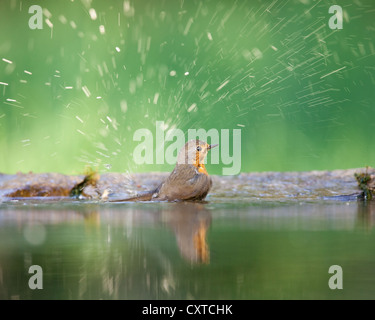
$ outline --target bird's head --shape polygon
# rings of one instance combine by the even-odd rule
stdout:
[[[217,144],[213,145],[208,144],[200,140],[189,140],[179,152],[177,159],[177,164],[192,164],[198,168],[203,167],[204,169],[204,160],[209,150],[217,146]]]

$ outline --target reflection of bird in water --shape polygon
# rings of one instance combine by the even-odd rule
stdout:
[[[204,200],[212,185],[211,179],[208,174],[204,165],[204,160],[209,150],[218,145],[210,145],[200,140],[189,140],[179,152],[176,165],[169,177],[155,189],[143,194],[131,198],[112,201],[140,201],[159,200],[163,201],[188,200]]]
[[[174,232],[181,255],[187,260],[193,263],[209,263],[210,257],[209,247],[206,238],[208,229],[211,223],[211,212],[205,208],[203,204],[199,203],[191,203],[185,202],[183,203],[177,203],[166,211],[163,211],[163,220],[165,220],[167,224]]]

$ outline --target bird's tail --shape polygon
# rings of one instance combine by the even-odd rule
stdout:
[[[145,201],[150,201],[156,191],[157,190],[153,190],[142,194],[136,195],[136,196],[124,199],[112,199],[108,201],[110,202],[128,202]]]

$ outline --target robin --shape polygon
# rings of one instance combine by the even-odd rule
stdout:
[[[115,202],[122,201],[144,201],[157,200],[161,201],[192,200],[204,200],[212,185],[212,181],[208,174],[204,164],[204,160],[209,150],[217,146],[217,144],[213,145],[208,144],[200,140],[189,140],[178,153],[176,166],[167,179],[155,189],[141,195],[126,199],[120,200],[114,200]]]

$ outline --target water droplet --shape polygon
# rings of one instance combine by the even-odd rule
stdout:
[[[90,17],[92,20],[96,20],[97,19],[97,15],[95,9],[91,8],[90,7],[89,12]]]

